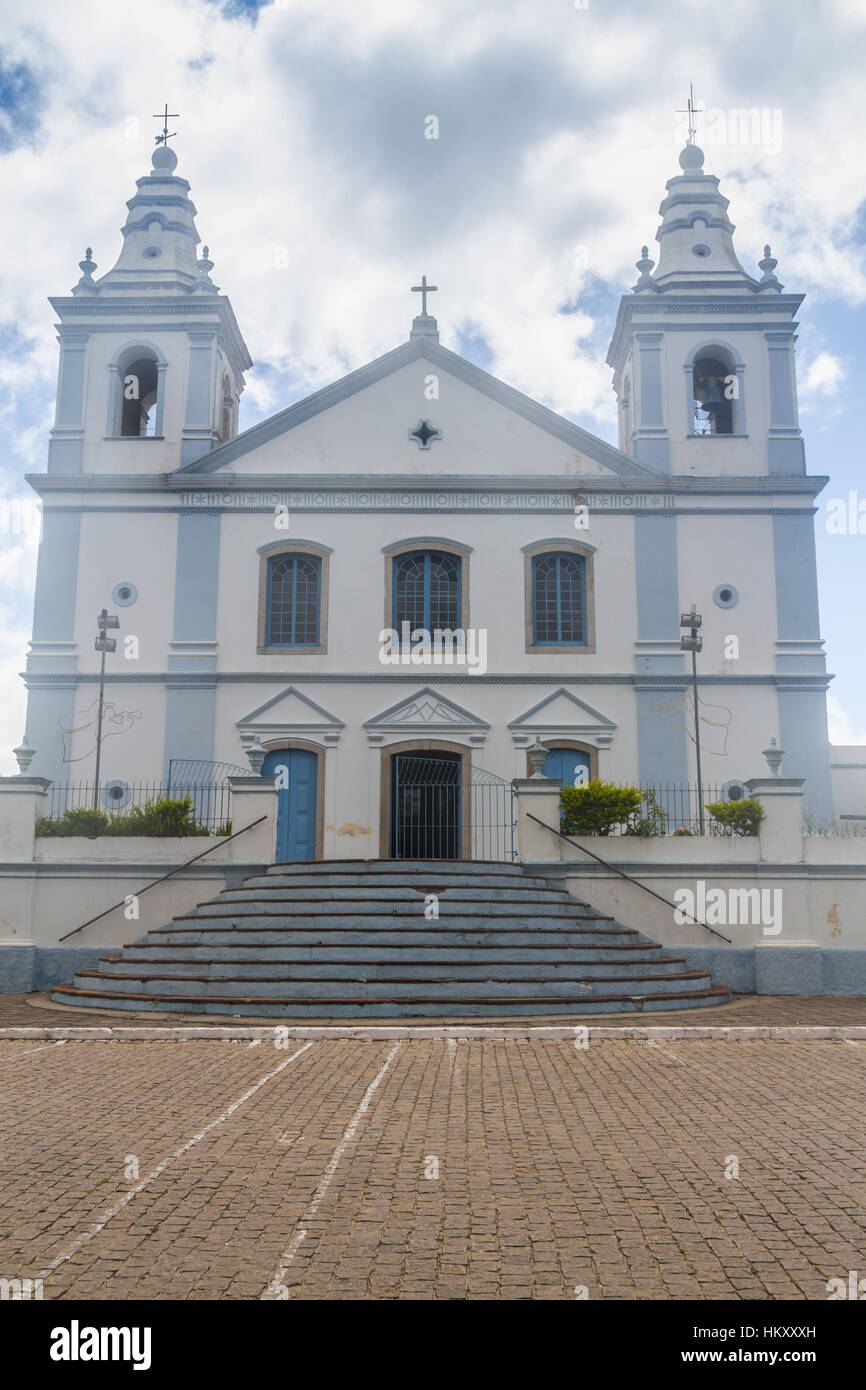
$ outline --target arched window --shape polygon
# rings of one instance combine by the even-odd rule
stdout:
[[[410,624],[411,630],[423,629],[431,633],[435,630],[454,630],[461,626],[461,558],[451,553],[434,551],[417,551],[397,555],[393,561],[393,605],[392,624],[397,633],[401,634],[403,622]]]
[[[321,579],[321,561],[318,556],[300,553],[269,556],[267,567],[266,623],[266,646],[319,646]]]
[[[120,376],[121,401],[119,434],[124,437],[154,437],[157,433],[157,411],[158,371],[156,358],[150,354],[141,354],[122,368]]]
[[[587,640],[586,561],[582,555],[571,553],[545,553],[532,557],[532,645],[584,645]]]
[[[734,434],[734,406],[738,391],[738,379],[728,362],[720,356],[707,354],[697,358],[692,369],[692,392],[694,403],[694,433],[701,435],[718,434]]]

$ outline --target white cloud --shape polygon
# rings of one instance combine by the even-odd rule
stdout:
[[[799,374],[798,390],[801,400],[807,400],[813,396],[838,396],[846,377],[847,368],[843,360],[824,350],[801,368]]]
[[[677,173],[677,137],[689,76],[700,73],[700,99],[708,108],[782,110],[782,146],[707,144],[706,165],[730,200],[740,258],[752,273],[768,240],[786,289],[850,304],[866,302],[866,273],[854,233],[863,198],[859,126],[839,113],[859,110],[866,48],[862,0],[829,0],[818,24],[791,8],[729,0],[721,23],[691,0],[668,0],[662,8],[631,0],[579,10],[568,0],[541,7],[529,0],[438,0],[364,0],[283,0],[262,10],[255,26],[201,0],[149,0],[145,33],[139,11],[99,0],[32,0],[4,17],[7,58],[28,65],[40,90],[40,125],[32,141],[3,156],[5,255],[0,261],[0,422],[7,440],[3,486],[12,494],[22,471],[41,467],[56,386],[57,348],[48,294],[68,294],[88,244],[103,274],[118,256],[126,201],[147,168],[160,92],[178,112],[179,173],[190,180],[201,233],[257,364],[243,399],[241,424],[280,408],[405,340],[418,302],[408,291],[422,272],[441,287],[432,304],[448,347],[469,330],[490,348],[490,371],[609,437],[615,413],[604,354],[619,294],[634,283],[640,246],[653,242],[666,180]],[[841,401],[846,362],[821,350],[802,375],[803,401]],[[30,581],[22,570],[10,601],[13,625],[0,644],[10,672],[22,666]],[[433,112],[440,120],[440,140],[424,140],[424,119]],[[273,248],[288,247],[288,269],[277,269]],[[587,266],[575,264],[575,245],[587,246]]]
[[[836,696],[828,693],[827,700],[828,728],[831,745],[861,745],[866,744],[866,727],[856,727]]]

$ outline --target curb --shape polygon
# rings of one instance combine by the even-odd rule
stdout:
[[[615,1027],[576,1025],[528,1026],[362,1026],[273,1025],[268,1027],[254,1026],[119,1027],[81,1026],[15,1027],[0,1029],[0,1041],[100,1041],[121,1042],[262,1041],[275,1039],[356,1040],[364,1041],[453,1039],[463,1041],[574,1041],[578,1034],[585,1041],[630,1041],[634,1042],[713,1041],[737,1042],[762,1040],[783,1041],[866,1041],[866,1026],[839,1025],[813,1026],[629,1026]]]

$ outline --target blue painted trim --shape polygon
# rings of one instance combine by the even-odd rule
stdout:
[[[203,679],[199,684],[166,685],[166,698],[164,764],[166,776],[169,764],[173,759],[197,759],[210,762],[214,759],[214,744],[216,685]]]
[[[34,641],[49,642],[73,642],[75,634],[75,618],[81,514],[51,509],[42,513],[42,534],[38,554],[32,635]]]
[[[777,635],[780,640],[820,639],[817,569],[813,515],[811,511],[795,511],[774,515],[772,519],[777,617]]]
[[[217,635],[217,610],[221,517],[219,513],[189,510],[181,512],[178,518],[173,637],[175,641],[215,640]]]
[[[638,428],[665,428],[662,389],[661,366],[661,349],[662,333],[637,331],[634,338],[638,347],[637,374],[640,417]]]
[[[655,514],[634,516],[634,544],[637,599],[637,638],[645,640],[676,639],[680,638],[679,619],[680,613],[677,538],[677,522],[674,516]]]

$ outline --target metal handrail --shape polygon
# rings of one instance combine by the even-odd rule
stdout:
[[[635,885],[656,898],[667,906],[691,919],[694,924],[701,927],[728,944],[734,945],[732,940],[726,937],[667,899],[636,879],[618,866],[608,862],[582,845],[576,844],[573,839],[543,822],[529,812],[526,817],[587,854],[605,867],[612,870]]]
[[[201,859],[214,850],[226,844],[267,819],[267,815],[263,815],[253,822],[223,839],[154,880],[132,896],[139,897],[153,887]],[[128,894],[123,899],[59,938],[58,944],[122,906],[126,905]]]

